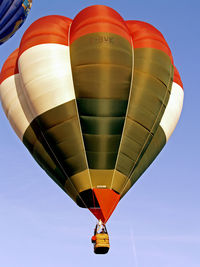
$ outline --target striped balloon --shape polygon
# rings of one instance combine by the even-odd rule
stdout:
[[[0,96],[5,113],[16,133],[38,163],[59,186],[80,206],[88,208],[96,217],[104,222],[108,220],[119,201],[132,186],[157,156],[169,139],[179,119],[183,102],[183,86],[177,70],[174,65],[171,52],[162,34],[150,24],[139,21],[126,21],[114,10],[105,6],[98,5],[89,7],[83,10],[72,20],[62,16],[49,16],[41,18],[32,24],[23,36],[20,46],[7,60],[2,69],[0,79]]]
[[[4,43],[6,41],[21,27],[25,20],[29,12],[32,5],[32,0],[0,0],[0,45]]]

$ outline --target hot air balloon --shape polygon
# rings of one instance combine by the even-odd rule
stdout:
[[[73,20],[65,17],[56,15],[43,17],[33,23],[23,35],[19,48],[10,55],[2,69],[0,79],[0,92],[2,104],[6,115],[18,136],[38,163],[48,174],[80,207],[87,208],[94,214],[99,221],[98,227],[102,228],[106,236],[105,225],[120,200],[134,184],[153,161],[167,142],[173,131],[179,119],[183,102],[183,86],[178,72],[174,65],[171,52],[162,34],[150,24],[139,21],[126,21],[113,9],[105,6],[98,5],[84,8]],[[106,253],[109,248],[109,240],[107,235],[103,242],[96,232],[92,240],[96,253]]]
[[[25,20],[29,12],[32,5],[32,0],[0,0],[0,45],[4,43],[6,41],[12,36],[13,36],[16,31],[21,27]]]

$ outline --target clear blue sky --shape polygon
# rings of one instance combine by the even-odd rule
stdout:
[[[170,0],[166,1],[154,0],[130,0],[90,1],[76,0],[72,1],[60,0],[45,0],[39,1],[33,0],[33,7],[24,25],[13,38],[0,47],[0,68],[12,51],[18,47],[21,36],[28,26],[39,17],[51,14],[58,14],[72,18],[84,7],[95,4],[102,4],[110,6],[120,13],[124,19],[142,20],[152,24],[162,32],[171,48],[175,63],[181,75],[184,86],[185,95],[183,111],[178,125],[169,142],[155,161],[119,204],[111,218],[108,225],[111,241],[111,250],[107,255],[101,256],[94,255],[90,240],[96,220],[88,210],[78,208],[72,200],[39,168],[10,127],[1,107],[0,108],[0,266],[5,267],[88,267],[92,266],[160,267],[200,267],[200,176],[199,172],[200,158],[199,154],[200,148],[200,107],[199,103],[200,95],[200,63],[199,51],[200,47],[200,18],[199,14],[200,4],[199,0]]]

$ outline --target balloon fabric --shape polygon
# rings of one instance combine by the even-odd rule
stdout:
[[[183,102],[183,86],[178,72],[174,64],[170,49],[162,34],[150,24],[140,21],[125,21],[114,9],[104,6],[98,5],[85,8],[73,20],[59,15],[46,16],[34,22],[23,35],[19,48],[10,55],[2,69],[0,79],[0,95],[3,107],[10,123],[18,136],[38,163],[46,172],[80,207],[88,208],[96,217],[106,223],[120,200],[125,195],[162,150],[175,128],[180,116]]]

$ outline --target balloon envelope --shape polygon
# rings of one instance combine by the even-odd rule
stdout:
[[[150,24],[138,21],[126,21],[114,10],[105,6],[92,6],[81,11],[74,20],[61,16],[46,16],[33,23],[25,33],[21,41],[20,47],[8,58],[3,67],[0,79],[0,91],[2,103],[6,114],[15,131],[35,159],[48,174],[79,206],[89,208],[96,217],[106,223],[118,202],[132,186],[152,162],[166,144],[178,121],[181,112],[183,101],[183,86],[177,70],[174,65],[171,52],[162,34]]]
[[[32,4],[32,0],[0,0],[0,45],[4,43],[6,41],[21,27],[25,20],[27,16]]]

